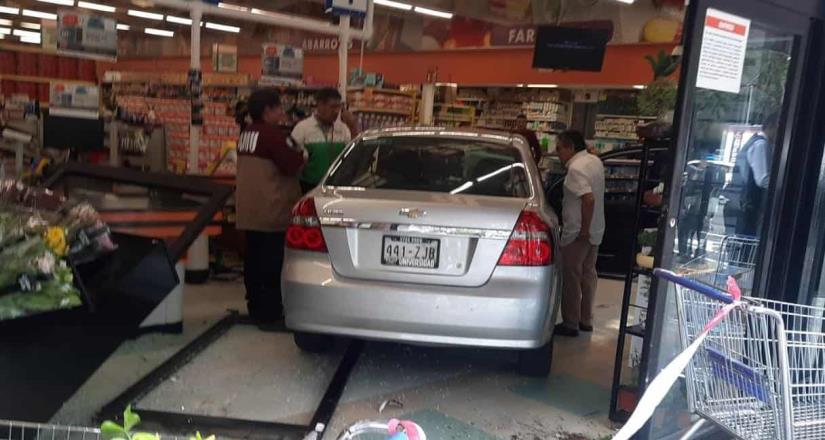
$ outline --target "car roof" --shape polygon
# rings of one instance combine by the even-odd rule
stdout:
[[[474,128],[458,128],[426,126],[402,126],[398,127],[370,129],[363,132],[359,137],[363,139],[371,139],[384,137],[419,136],[451,137],[467,139],[482,139],[486,141],[512,145],[517,142],[521,144],[526,144],[520,136],[513,134],[494,130]]]

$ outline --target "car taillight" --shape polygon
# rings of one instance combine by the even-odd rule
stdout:
[[[304,198],[296,204],[291,213],[291,220],[286,233],[286,244],[288,248],[318,252],[327,252],[327,247],[322,232],[320,223],[315,206],[314,198]]]
[[[542,266],[551,264],[553,255],[550,228],[535,211],[523,211],[520,216],[497,265],[504,266]]]

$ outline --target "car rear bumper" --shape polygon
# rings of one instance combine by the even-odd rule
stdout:
[[[497,267],[491,278],[484,286],[472,288],[394,283],[343,278],[333,271],[327,255],[288,250],[282,275],[283,295],[287,326],[295,331],[329,334],[421,344],[452,345],[524,349],[540,347],[548,341],[552,330],[552,312],[554,301],[550,300],[554,276],[552,268]]]

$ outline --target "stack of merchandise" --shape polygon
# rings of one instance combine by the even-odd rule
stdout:
[[[0,321],[22,317],[37,313],[75,307],[82,305],[81,293],[74,284],[72,270],[69,263],[78,264],[90,261],[116,248],[111,238],[110,231],[95,209],[87,203],[67,200],[45,189],[33,188],[12,180],[0,181]]]

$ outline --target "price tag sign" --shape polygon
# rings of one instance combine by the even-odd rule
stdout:
[[[710,8],[706,15],[700,55],[696,87],[737,94],[740,92],[751,20]]]

